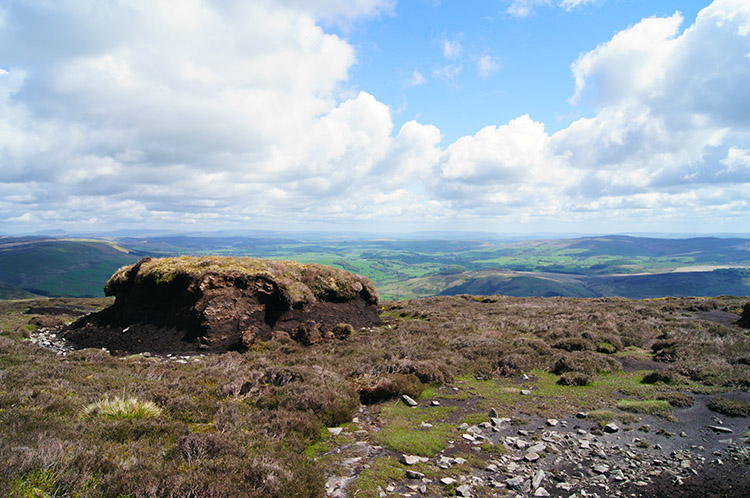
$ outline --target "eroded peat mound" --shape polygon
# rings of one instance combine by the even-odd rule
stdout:
[[[294,341],[307,345],[350,334],[353,328],[381,325],[377,310],[378,296],[373,283],[367,278],[322,265],[264,260],[253,258],[213,257],[178,257],[174,258],[146,258],[133,265],[121,268],[105,285],[105,294],[116,298],[112,306],[74,322],[64,334],[65,339],[79,347],[106,348],[113,352],[139,352],[244,351],[257,342],[275,339],[280,342]]]

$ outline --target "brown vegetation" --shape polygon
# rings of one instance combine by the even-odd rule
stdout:
[[[61,357],[26,340],[37,326],[27,323],[40,314],[22,315],[28,308],[60,305],[61,300],[0,302],[0,455],[0,496],[159,497],[322,497],[328,457],[316,460],[304,452],[320,442],[324,427],[350,422],[363,402],[376,404],[367,410],[380,411],[379,401],[406,393],[416,398],[423,389],[448,384],[484,389],[498,382],[524,382],[522,374],[535,375],[554,386],[552,401],[507,391],[495,395],[520,411],[507,415],[528,420],[538,414],[576,414],[576,403],[601,406],[602,398],[586,399],[602,391],[603,380],[622,375],[621,364],[637,361],[658,373],[647,385],[635,374],[622,383],[630,394],[646,388],[674,406],[687,406],[692,396],[676,391],[698,388],[746,389],[750,386],[750,371],[740,360],[750,357],[748,333],[735,325],[710,322],[681,311],[710,304],[712,309],[737,310],[742,301],[738,298],[646,300],[484,297],[461,296],[385,303],[379,309],[385,325],[368,329],[336,325],[353,322],[339,317],[329,325],[338,339],[304,345],[290,340],[255,341],[246,351],[183,358],[143,355],[116,357],[96,349],[83,349]],[[86,416],[88,407],[119,398],[140,406],[158,407],[147,416],[100,416],[96,410]],[[405,414],[387,403],[395,429],[382,431],[381,438],[408,439],[410,426],[396,423]],[[448,410],[432,423],[456,425]],[[559,390],[576,391],[564,400]],[[421,431],[419,437],[432,436],[433,432]],[[486,418],[486,407],[476,409]]]

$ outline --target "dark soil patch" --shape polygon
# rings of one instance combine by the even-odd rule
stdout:
[[[649,486],[642,488],[631,486],[623,494],[646,498],[737,498],[750,496],[750,474],[746,464],[726,464],[720,465],[714,461],[699,469],[697,475],[683,479],[683,485],[678,484],[672,476],[662,476],[655,478]]]
[[[665,363],[652,360],[629,358],[616,358],[622,366],[623,371],[630,372],[644,370],[662,370],[668,367],[669,365]]]

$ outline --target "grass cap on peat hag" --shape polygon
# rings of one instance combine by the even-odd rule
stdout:
[[[378,295],[374,285],[368,278],[338,269],[313,263],[306,264],[290,261],[280,261],[246,257],[214,256],[199,257],[182,256],[166,258],[145,258],[135,264],[120,268],[105,285],[105,295],[114,296],[126,290],[134,283],[149,281],[157,285],[169,283],[182,277],[197,279],[205,275],[214,274],[226,275],[236,278],[263,278],[275,282],[281,287],[292,306],[320,299],[335,300],[351,300],[360,295],[373,305],[378,303]]]

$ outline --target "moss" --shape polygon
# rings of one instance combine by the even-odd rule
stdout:
[[[182,256],[169,258],[146,258],[133,265],[120,268],[105,285],[105,294],[109,296],[116,295],[128,288],[131,283],[148,282],[157,285],[169,284],[182,278],[197,279],[208,274],[216,274],[238,279],[266,279],[277,284],[292,304],[309,302],[316,299],[329,298],[348,300],[356,298],[364,288],[371,297],[376,299],[376,293],[373,285],[367,278],[327,266],[310,263],[306,264],[290,261],[277,261],[246,257],[232,257],[224,256],[198,257]]]
[[[635,413],[642,413],[652,415],[665,417],[671,415],[671,406],[669,402],[664,400],[638,400],[622,399],[617,402],[617,407],[624,411]]]

